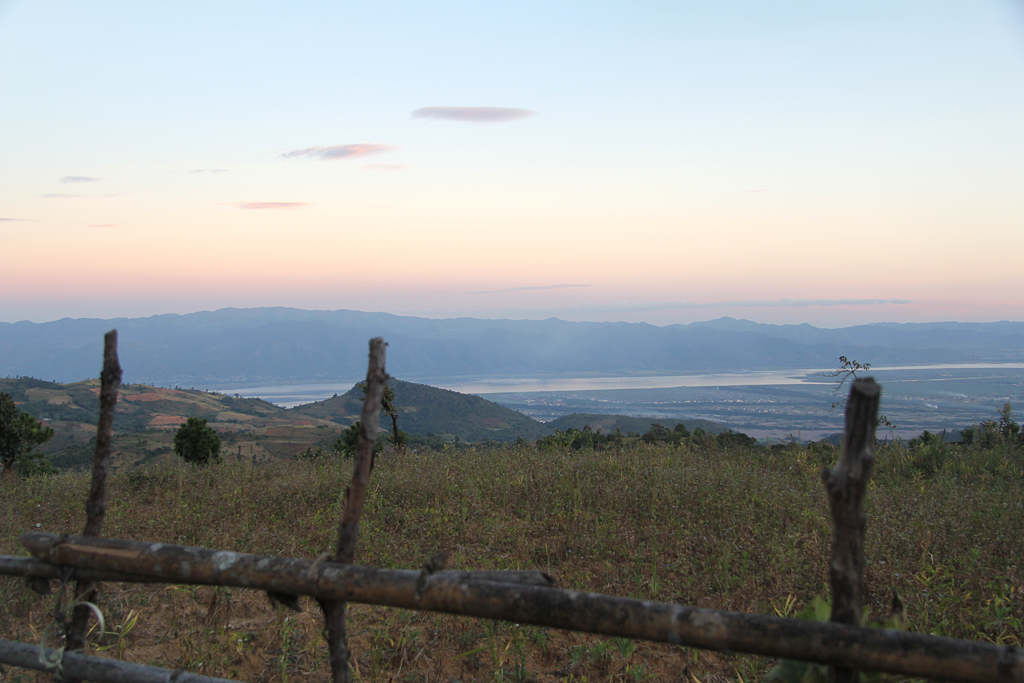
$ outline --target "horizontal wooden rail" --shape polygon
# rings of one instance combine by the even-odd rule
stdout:
[[[186,581],[171,581],[157,576],[132,574],[114,571],[56,565],[32,557],[0,555],[0,575],[22,576],[27,578],[62,579],[62,571],[69,571],[68,580],[76,580],[136,583],[203,583]],[[492,571],[441,571],[431,575],[435,580],[452,582],[481,581],[550,587],[554,585],[553,579],[543,571],[529,570],[494,570]],[[418,581],[424,578],[423,572],[404,572],[416,576]]]
[[[236,683],[230,680],[199,675],[180,670],[174,670],[85,655],[77,652],[66,651],[61,654],[51,648],[47,648],[45,654],[52,661],[60,661],[59,673],[65,678],[78,679],[106,683]],[[39,646],[15,641],[0,640],[0,663],[12,666],[42,671],[57,671],[55,665],[45,663],[39,658],[43,653]]]
[[[815,662],[866,671],[879,671],[948,681],[1024,683],[1024,649],[899,631],[698,608],[546,587],[450,578],[442,571],[434,574],[256,555],[175,545],[28,532],[21,536],[22,544],[40,560],[54,564],[158,578],[166,582],[232,586],[290,595],[309,595],[318,599],[356,602],[493,619],[717,650]]]
[[[0,575],[19,576],[28,578],[49,579],[62,579],[62,573],[66,574],[68,580],[88,581],[97,582],[166,583],[164,580],[149,576],[131,575],[118,572],[67,567],[62,567],[38,560],[34,557],[14,556],[0,556]]]

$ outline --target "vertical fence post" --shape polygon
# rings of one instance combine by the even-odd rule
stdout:
[[[379,429],[379,415],[385,384],[388,378],[385,368],[385,341],[378,337],[370,340],[369,362],[365,395],[360,421],[360,431],[356,451],[352,481],[346,491],[345,509],[340,525],[335,553],[331,558],[333,562],[350,564],[354,561],[355,546]],[[338,601],[319,601],[324,614],[333,683],[351,683],[351,673],[346,633],[346,603]]]
[[[117,352],[117,330],[112,330],[104,336],[103,367],[101,372],[100,407],[91,485],[86,507],[87,518],[83,536],[99,536],[106,510],[105,496],[109,461],[112,450],[113,420],[122,374]],[[71,626],[67,634],[66,650],[82,650],[85,645],[90,609],[80,604],[73,609]],[[75,592],[75,601],[95,602],[96,597],[96,585],[87,581],[77,581]]]
[[[865,554],[864,543],[866,520],[863,510],[863,503],[874,462],[874,445],[881,388],[872,378],[855,379],[851,387],[845,410],[845,426],[839,461],[833,469],[822,471],[822,478],[829,496],[833,525],[832,559],[829,569],[832,597],[831,622],[860,625],[863,611]],[[856,683],[859,679],[859,672],[849,669],[829,666],[829,683]]]

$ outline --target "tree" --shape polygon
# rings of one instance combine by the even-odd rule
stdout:
[[[198,466],[203,467],[211,463],[219,463],[221,443],[219,436],[211,427],[207,426],[207,419],[191,417],[176,431],[174,439],[174,452],[185,461]]]
[[[334,444],[334,449],[344,458],[349,458],[354,457],[358,442],[361,426],[361,422],[358,420],[343,431],[341,437],[336,440]],[[383,449],[383,443],[382,438],[378,437],[373,454],[375,456],[381,453]]]
[[[831,408],[831,412],[838,408],[845,408],[848,396],[842,391],[847,382],[858,378],[858,372],[865,372],[872,367],[871,363],[860,363],[855,360],[851,360],[844,356],[839,357],[840,365],[835,371],[821,373],[822,376],[836,378],[836,385],[833,390],[834,399]],[[878,423],[887,427],[891,430],[895,429],[896,425],[888,419],[886,415],[878,415]]]
[[[393,388],[389,385],[385,383],[384,390],[381,402],[381,411],[386,414],[391,418],[393,430],[392,441],[395,447],[396,452],[400,452],[404,450],[406,441],[404,433],[398,427],[398,410],[395,404],[395,394]],[[358,385],[362,392],[362,397],[365,402],[366,396],[366,382],[358,383]]]
[[[999,411],[999,416],[998,427],[1000,432],[1004,439],[1008,442],[1013,440],[1021,429],[1019,425],[1014,421],[1012,407],[1007,401]]]
[[[37,474],[47,473],[54,470],[42,455],[32,451],[38,446],[50,440],[53,435],[53,430],[45,426],[28,413],[19,410],[10,394],[0,392],[0,466],[4,475],[9,471],[17,470],[26,476]]]

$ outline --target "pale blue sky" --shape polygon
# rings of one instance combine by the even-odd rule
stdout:
[[[148,314],[259,305],[378,310],[411,314],[642,320],[662,324],[730,315],[764,321],[835,325],[872,321],[1024,319],[1024,11],[1020,2],[712,3],[471,3],[35,2],[0,0],[0,220],[0,320]],[[417,109],[443,106],[524,108],[535,114],[494,124],[412,117]],[[345,147],[340,159],[286,153],[317,147]]]

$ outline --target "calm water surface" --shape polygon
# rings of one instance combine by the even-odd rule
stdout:
[[[468,394],[484,394],[639,389],[656,389],[680,387],[715,387],[800,384],[807,382],[833,382],[820,374],[832,369],[789,369],[791,370],[749,371],[665,376],[564,378],[428,378],[415,381]],[[290,407],[321,400],[345,393],[360,379],[342,379],[333,382],[305,383],[259,386],[204,387],[209,390],[230,395],[237,394],[246,397],[258,397],[283,407]],[[1005,369],[1024,369],[1024,363],[1006,363],[1002,364],[942,364],[915,366],[871,367],[871,374],[911,370],[920,371]],[[938,380],[938,377],[926,377],[921,381]]]

